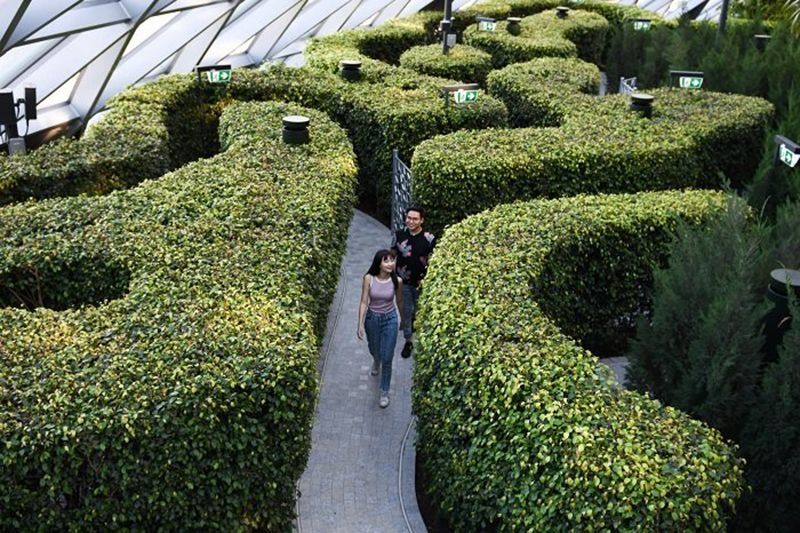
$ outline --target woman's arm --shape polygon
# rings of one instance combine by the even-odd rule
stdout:
[[[363,277],[361,294],[358,312],[357,329],[357,335],[358,339],[363,339],[365,336],[365,330],[364,321],[367,308],[369,304],[369,295],[370,275],[368,274]]]
[[[397,280],[398,282],[396,290],[396,303],[398,307],[398,313],[400,318],[399,323],[399,329],[402,330],[404,329],[404,323],[403,300],[403,283],[402,279],[398,277]]]

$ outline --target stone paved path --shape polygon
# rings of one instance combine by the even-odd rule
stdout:
[[[329,314],[327,332],[320,360],[321,389],[312,435],[312,448],[307,468],[300,481],[296,528],[300,533],[419,532],[426,531],[418,509],[414,491],[414,434],[411,414],[410,393],[413,359],[402,359],[399,354],[403,341],[400,332],[394,360],[389,407],[381,410],[378,405],[378,377],[369,375],[371,361],[365,341],[359,341],[356,336],[357,308],[360,295],[360,282],[376,250],[390,245],[390,231],[384,225],[356,210],[348,236],[346,255],[335,298]]]

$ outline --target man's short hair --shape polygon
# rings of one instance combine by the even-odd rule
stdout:
[[[423,208],[418,206],[412,206],[406,209],[406,217],[410,211],[414,211],[418,212],[421,218],[425,218],[425,213]]]

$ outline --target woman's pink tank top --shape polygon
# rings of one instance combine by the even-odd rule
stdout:
[[[375,276],[371,276],[369,291],[370,300],[368,308],[375,313],[384,314],[394,310],[394,285],[390,277],[387,281],[378,280]]]

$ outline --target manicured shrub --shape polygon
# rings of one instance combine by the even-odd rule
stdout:
[[[292,105],[247,103],[226,108],[220,122],[220,144],[224,152],[128,190],[99,198],[72,198],[10,206],[0,211],[0,298],[18,288],[26,275],[74,264],[85,268],[52,273],[66,282],[60,286],[40,282],[36,290],[55,293],[71,287],[97,289],[96,280],[124,280],[124,287],[108,287],[99,295],[73,289],[67,310],[0,308],[0,379],[4,384],[0,402],[0,528],[5,529],[242,529],[287,530],[294,515],[295,486],[307,460],[315,393],[318,348],[344,245],[341,238],[350,217],[356,171],[353,152],[345,133],[320,112]],[[300,113],[311,117],[311,144],[291,147],[280,140],[282,116]]]
[[[530,198],[563,196],[585,192],[625,192],[686,187],[718,187],[721,183],[720,172],[735,184],[741,184],[752,177],[766,126],[773,110],[769,103],[759,99],[701,91],[655,90],[653,119],[645,119],[629,110],[627,97],[613,96],[599,99],[576,92],[570,95],[565,89],[562,97],[570,111],[561,120],[561,128],[524,129],[503,131],[459,132],[424,141],[414,152],[413,164],[415,200],[427,207],[426,223],[434,232],[469,215],[501,203]],[[492,79],[504,79],[503,90],[498,96],[505,99],[509,108],[526,112],[537,109],[539,95],[529,87],[537,79],[529,77],[530,69],[519,67],[511,71],[513,75],[492,74]],[[558,107],[545,108],[545,115]],[[517,72],[519,77],[516,83],[511,80]],[[453,159],[453,153],[463,154]]]
[[[425,74],[468,82],[476,82],[482,85],[486,82],[486,77],[492,68],[492,59],[488,53],[466,45],[457,45],[451,48],[448,54],[443,54],[441,44],[409,48],[400,58],[400,66]]]
[[[725,196],[715,192],[667,192],[612,196],[586,196],[501,206],[458,223],[443,236],[428,274],[420,306],[413,406],[418,418],[418,451],[424,459],[429,489],[456,531],[641,530],[722,530],[742,489],[742,463],[717,432],[676,410],[615,386],[607,373],[598,369],[597,358],[578,345],[612,325],[616,317],[638,312],[642,297],[640,280],[665,259],[669,232],[680,218],[703,224],[724,210]]]
[[[530,62],[514,64],[490,74],[487,86],[490,93],[505,103],[508,109],[513,110],[509,117],[509,125],[516,127],[532,126],[537,127],[559,126],[571,107],[582,103],[581,94],[597,95],[600,84],[600,73],[596,66],[574,58],[542,58]]]
[[[355,52],[364,56],[397,65],[400,56],[404,51],[413,46],[427,44],[432,36],[428,35],[421,19],[414,17],[399,19],[394,19],[374,28],[361,28],[348,31],[342,31],[320,38],[312,39],[305,51],[307,56],[312,57],[328,52],[348,50],[351,56]],[[348,57],[348,59],[359,59],[356,57]]]
[[[475,27],[468,28],[464,34],[466,43],[491,53],[496,69],[509,64],[526,61],[539,57],[570,57],[576,55],[585,60],[597,63],[602,59],[608,23],[603,17],[592,13],[577,11],[571,12],[567,18],[561,19],[556,16],[554,11],[550,11],[526,17],[520,22],[521,32],[518,37],[507,33],[507,22],[499,23],[495,32],[477,31]]]
[[[515,36],[507,32],[507,22],[501,21],[496,24],[496,30],[492,32],[475,31],[473,27],[466,28],[464,35],[464,41],[471,46],[486,51],[492,56],[493,66],[498,69],[510,64],[523,62],[542,57],[574,57],[579,54],[576,45],[567,39],[558,31],[551,31],[534,37],[521,35]]]
[[[361,81],[339,84],[339,94],[321,107],[329,111],[348,131],[359,159],[360,179],[359,195],[362,202],[374,208],[380,217],[388,218],[391,198],[391,153],[397,148],[403,161],[410,161],[416,146],[424,140],[434,136],[463,129],[481,129],[507,126],[507,110],[501,102],[482,93],[477,102],[462,106],[446,105],[442,98],[441,87],[458,81],[419,74],[405,68],[395,68],[385,64],[381,65],[374,60],[362,59],[364,72]],[[309,60],[314,69],[329,73],[337,69],[340,61],[353,58],[354,49],[327,47],[327,38],[319,40],[310,53]]]

